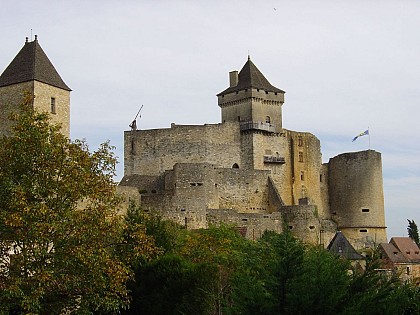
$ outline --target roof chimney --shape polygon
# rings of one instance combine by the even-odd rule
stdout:
[[[35,41],[37,41],[37,35],[35,35]]]
[[[26,37],[25,43],[28,43],[28,37]]]
[[[230,73],[229,71],[230,87],[234,87],[237,86],[238,82],[238,71],[231,71]]]

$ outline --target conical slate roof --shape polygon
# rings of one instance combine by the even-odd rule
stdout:
[[[269,82],[251,60],[249,56],[247,61],[239,73],[238,78],[238,83],[236,86],[227,88],[227,89],[217,95],[226,94],[246,89],[251,88],[257,89],[261,89],[268,92],[276,92],[285,93],[284,91],[271,85]]]
[[[358,253],[343,234],[341,231],[337,231],[327,248],[327,250],[340,256],[347,258],[345,259],[356,260],[364,259],[364,257]]]
[[[4,71],[0,77],[0,87],[34,80],[48,84],[68,91],[72,91],[64,82],[40,46],[36,37],[35,40],[31,42],[26,41],[26,43],[6,69]]]

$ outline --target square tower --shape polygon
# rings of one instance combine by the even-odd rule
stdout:
[[[218,104],[221,108],[222,122],[233,121],[238,121],[241,125],[241,130],[260,130],[272,132],[281,132],[282,128],[282,106],[284,102],[284,91],[273,86],[269,82],[251,60],[249,56],[247,61],[239,73],[235,71],[230,72],[230,87],[218,94]]]
[[[51,122],[60,124],[62,132],[65,136],[70,137],[70,93],[71,89],[66,85],[42,49],[38,42],[37,35],[35,35],[35,41],[29,42],[27,37],[24,46],[0,76],[0,135],[6,135],[10,133],[11,129],[11,123],[9,120],[9,114],[17,109],[18,105],[22,103],[24,94],[29,93],[34,96],[33,107],[39,111],[51,113]]]

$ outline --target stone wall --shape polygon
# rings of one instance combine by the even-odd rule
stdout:
[[[282,105],[284,102],[284,93],[276,92],[267,92],[261,89],[250,89],[243,90],[227,94],[218,95],[218,103],[222,110],[222,122],[249,121],[253,121],[266,122],[268,116],[270,118],[270,122],[275,128],[276,133],[282,131]]]
[[[69,91],[58,88],[36,81],[30,81],[22,83],[2,87],[0,89],[0,134],[9,134],[11,126],[8,116],[12,110],[16,110],[23,101],[24,93],[27,92],[32,94],[35,96],[33,105],[35,109],[41,112],[45,112],[50,113],[51,121],[53,123],[61,124],[61,131],[65,136],[70,137],[70,93]],[[55,98],[56,110],[55,114],[51,113],[51,98]]]
[[[232,168],[234,169],[217,169],[217,188],[219,196],[219,207],[209,207],[212,208],[233,209],[239,212],[254,213],[266,213],[270,212],[269,205],[268,177],[270,173],[269,171],[249,170]]]
[[[281,207],[280,211],[282,215],[284,220],[285,228],[287,228],[291,231],[294,236],[307,243],[316,244],[321,244],[321,223],[319,219],[317,211],[317,207],[313,205],[296,205],[294,206],[285,206]]]
[[[11,130],[11,123],[9,118],[10,113],[17,110],[18,106],[24,101],[24,92],[33,93],[33,81],[17,84],[10,85],[8,86],[0,87],[0,135],[9,135]]]
[[[385,225],[381,154],[372,150],[357,152],[341,154],[329,160],[329,186],[330,208],[332,219],[336,221],[339,228],[356,248],[369,244],[387,242]]]
[[[230,168],[235,164],[240,164],[240,151],[239,124],[235,123],[220,124],[199,126],[177,125],[173,124],[170,129],[139,130],[137,131],[126,131],[124,137],[124,175],[140,174],[145,175],[157,175],[161,174],[166,170],[171,170],[176,163],[209,163],[224,168]]]
[[[209,209],[207,212],[207,220],[209,225],[214,224],[216,225],[222,223],[241,228],[241,232],[243,232],[245,237],[254,240],[260,238],[265,231],[274,231],[281,234],[283,228],[282,219],[280,212],[277,212],[269,214],[247,213],[241,213],[228,209]]]
[[[66,137],[70,138],[70,91],[64,90],[38,81],[34,81],[34,88],[33,92],[35,97],[34,102],[34,108],[41,112],[45,112],[50,113],[51,121],[52,123],[61,125],[61,131]],[[55,98],[55,113],[52,113],[51,106],[51,98]]]

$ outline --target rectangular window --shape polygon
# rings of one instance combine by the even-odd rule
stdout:
[[[362,212],[366,213],[371,211],[367,208],[364,208],[363,207]]]
[[[302,181],[304,181],[304,171],[301,171],[301,176],[300,174],[301,180]]]
[[[298,138],[298,146],[301,147],[303,146],[303,139],[300,135]]]
[[[303,152],[299,152],[298,156],[298,160],[299,162],[303,162]]]
[[[54,97],[51,97],[51,112],[52,114],[56,114],[56,101]]]

